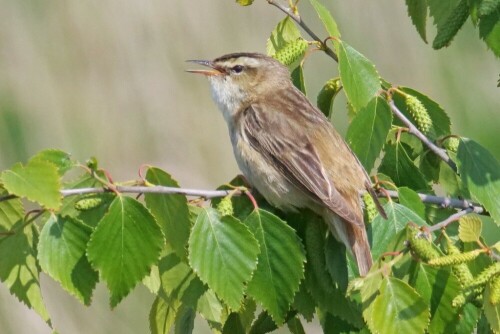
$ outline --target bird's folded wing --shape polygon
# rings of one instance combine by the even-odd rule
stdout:
[[[354,211],[329,178],[318,153],[305,132],[298,129],[287,119],[279,119],[279,122],[273,121],[272,111],[265,112],[257,105],[252,105],[244,111],[242,116],[239,120],[243,136],[247,138],[251,146],[258,152],[288,180],[298,188],[316,201],[324,204],[343,219],[355,225],[364,226],[361,215]]]

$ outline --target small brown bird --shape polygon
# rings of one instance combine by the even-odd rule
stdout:
[[[322,215],[334,235],[354,254],[361,275],[365,276],[373,263],[363,219],[362,202],[360,196],[362,192],[369,191],[379,208],[383,212],[374,192],[368,175],[354,154],[326,117],[293,85],[288,69],[273,58],[257,53],[233,53],[212,60],[191,60],[210,69],[188,71],[207,75],[211,86],[212,96],[226,120],[235,156],[240,169],[249,182],[275,207],[289,211],[298,208],[308,208]]]

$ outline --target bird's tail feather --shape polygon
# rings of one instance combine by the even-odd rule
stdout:
[[[347,249],[354,255],[357,263],[360,275],[365,277],[372,265],[372,258],[367,234],[365,228],[360,226],[356,226],[342,219],[332,212],[327,212],[324,217],[332,233],[337,239],[345,244]]]

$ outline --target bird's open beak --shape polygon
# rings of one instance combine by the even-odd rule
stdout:
[[[211,61],[205,60],[187,60],[187,62],[195,63],[198,64],[209,67],[211,69],[189,69],[185,72],[202,74],[206,76],[213,76],[222,74],[222,71],[218,69],[216,65]]]

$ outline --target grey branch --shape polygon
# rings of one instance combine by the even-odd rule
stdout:
[[[460,211],[450,216],[444,220],[438,223],[427,228],[428,231],[431,232],[437,231],[447,227],[450,224],[456,221],[457,221],[463,216],[469,213],[475,212],[475,211],[474,207],[470,207],[468,208]]]
[[[120,193],[142,193],[165,194],[178,194],[188,196],[192,196],[201,197],[209,199],[213,198],[224,197],[230,194],[231,190],[207,190],[187,189],[162,186],[117,186],[113,189]],[[65,189],[61,190],[61,195],[66,196],[81,195],[95,193],[100,193],[109,192],[109,189],[96,187],[93,188]],[[235,193],[236,196],[239,193]]]
[[[483,207],[478,204],[465,200],[454,198],[443,197],[419,193],[417,194],[424,203],[440,205],[443,208],[449,208],[466,209],[473,208],[475,213],[481,214],[485,211]],[[398,192],[391,190],[384,190],[389,194],[391,198],[398,198]]]
[[[326,45],[324,41],[315,34],[307,25],[298,14],[293,13],[291,8],[287,7],[275,0],[267,0],[268,3],[276,7],[282,11],[292,19],[310,35],[313,39],[321,44],[326,54],[337,62],[338,62],[338,58],[334,51]]]
[[[410,133],[416,137],[421,141],[434,153],[441,159],[451,167],[454,172],[457,172],[457,165],[453,162],[444,149],[441,148],[436,145],[428,138],[399,110],[392,99],[389,103],[391,109],[394,115],[404,123],[408,128],[409,133]]]

